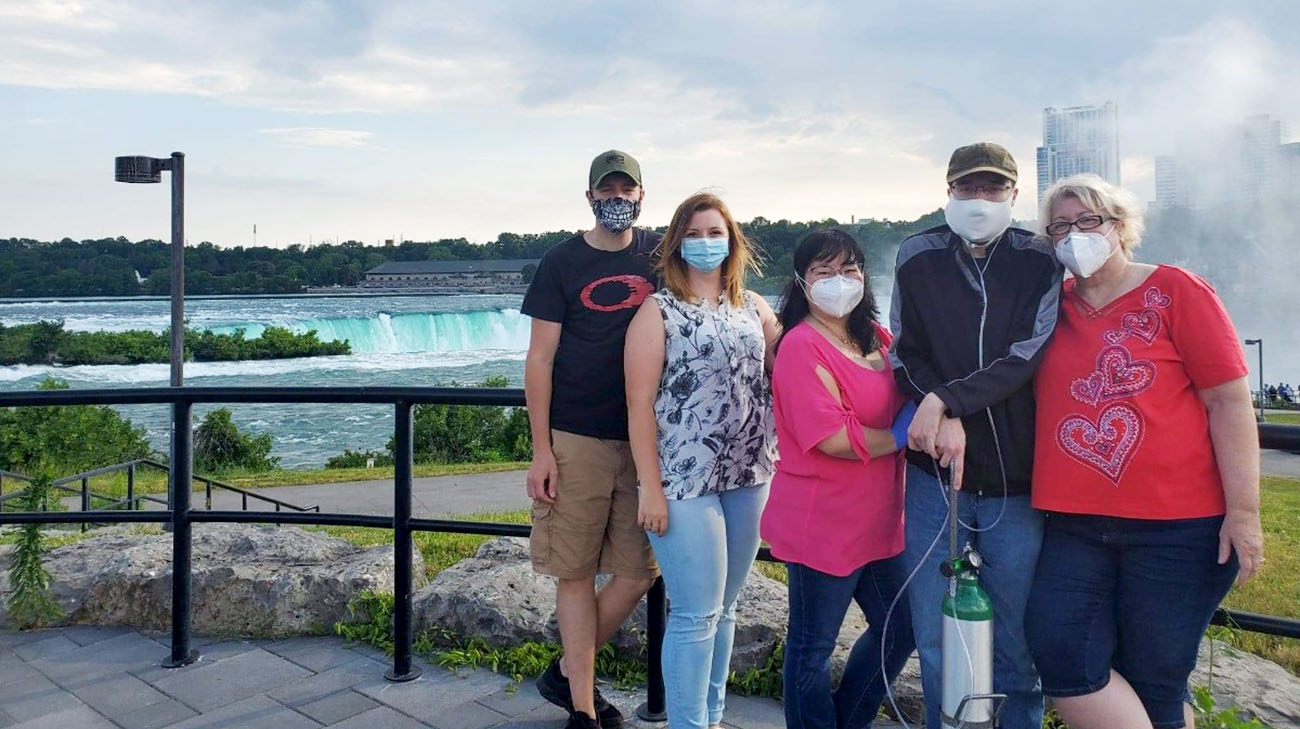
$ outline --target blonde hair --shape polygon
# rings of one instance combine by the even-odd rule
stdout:
[[[732,307],[743,304],[746,272],[759,272],[754,249],[721,199],[710,193],[701,192],[688,197],[675,211],[660,245],[660,256],[657,264],[664,286],[680,300],[694,302],[700,299],[690,288],[687,265],[680,255],[681,244],[695,213],[707,210],[716,210],[723,217],[729,240],[729,254],[722,264],[722,279],[723,291]]]
[[[1065,178],[1050,186],[1041,203],[1038,228],[1041,234],[1046,236],[1046,227],[1052,222],[1051,215],[1053,207],[1064,198],[1071,197],[1076,199],[1088,210],[1116,221],[1120,245],[1125,255],[1131,258],[1135,249],[1139,247],[1145,227],[1139,199],[1132,192],[1113,184],[1094,174],[1084,173]]]

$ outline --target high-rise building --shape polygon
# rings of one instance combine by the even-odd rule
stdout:
[[[1155,157],[1155,207],[1159,208],[1178,207],[1185,207],[1191,204],[1191,197],[1187,178],[1182,172],[1182,166],[1179,158],[1172,155],[1161,155]]]
[[[1300,198],[1300,142],[1291,142],[1281,146],[1280,153],[1280,168],[1278,177],[1279,185],[1287,198],[1294,199]]]
[[[1198,139],[1197,143],[1174,156],[1157,156],[1156,161],[1156,207],[1212,207],[1221,205],[1250,206],[1275,198],[1280,194],[1291,195],[1300,179],[1300,143],[1281,144],[1283,130],[1281,121],[1264,114],[1248,117],[1242,123],[1229,128],[1210,132]]]
[[[1046,107],[1043,112],[1043,145],[1037,149],[1038,196],[1041,202],[1049,185],[1062,178],[1079,173],[1094,173],[1115,184],[1120,184],[1120,172],[1117,106],[1113,101],[1099,106],[1080,106],[1065,108]]]

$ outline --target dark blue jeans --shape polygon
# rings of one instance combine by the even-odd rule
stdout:
[[[1235,556],[1225,564],[1217,563],[1219,532],[1224,517],[1171,520],[1146,520],[1054,513],[1049,516],[1026,617],[1026,632],[1032,654],[1042,675],[1044,692],[1051,696],[1076,696],[1094,693],[1108,684],[1112,668],[1126,679],[1141,700],[1155,728],[1182,727],[1188,678],[1195,666],[1198,647],[1214,611],[1231,586],[1239,569]]]
[[[885,617],[907,576],[900,556],[869,563],[845,577],[836,577],[793,562],[788,565],[789,620],[784,665],[784,707],[787,729],[857,729],[871,726],[886,695],[886,681],[893,681],[914,649],[909,606],[905,595],[897,600],[885,631]],[[832,693],[830,686],[830,659],[850,601],[858,604],[870,626],[853,645],[839,688]]]

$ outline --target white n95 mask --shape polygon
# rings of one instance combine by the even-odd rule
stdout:
[[[1012,204],[1011,199],[1001,202],[994,202],[977,198],[962,200],[951,196],[944,210],[945,220],[950,228],[967,242],[976,245],[987,244],[999,236],[1010,226],[1012,214]]]

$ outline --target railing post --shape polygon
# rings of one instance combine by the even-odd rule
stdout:
[[[192,479],[192,439],[191,424],[192,404],[189,400],[179,399],[172,404],[171,462],[169,490],[171,495],[173,540],[172,613],[171,656],[162,666],[172,668],[188,665],[197,659],[199,652],[190,649],[191,583],[191,533],[190,510]]]
[[[130,464],[127,470],[127,485],[126,487],[128,510],[135,510],[136,506],[134,498],[134,490],[135,464]]]
[[[412,541],[410,523],[411,513],[413,460],[412,405],[406,401],[398,401],[395,406],[395,440],[394,459],[395,469],[393,525],[394,539],[394,649],[393,668],[384,675],[389,681],[400,682],[412,680],[421,675],[421,669],[412,665]]]
[[[81,478],[81,509],[84,513],[90,510],[90,499],[88,487],[88,478]],[[82,523],[79,530],[84,533],[88,530],[88,524]]]
[[[648,672],[647,701],[637,708],[637,716],[644,721],[661,722],[666,720],[666,705],[661,656],[667,616],[667,598],[663,578],[658,577],[647,594],[647,668]]]

